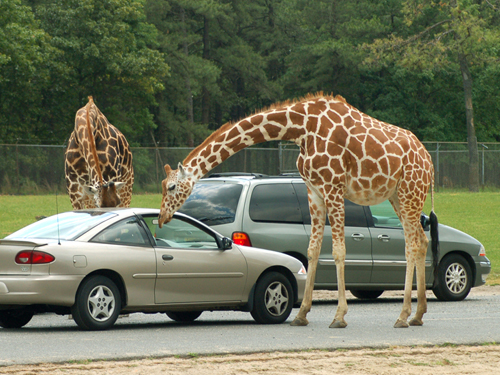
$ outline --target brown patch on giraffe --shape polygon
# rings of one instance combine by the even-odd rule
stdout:
[[[200,154],[201,156],[205,158],[209,156],[212,152],[212,146],[210,145],[208,145],[206,149],[203,150]]]
[[[235,126],[228,132],[226,138],[225,136],[226,141],[228,141],[240,136],[240,130]],[[207,148],[211,146],[209,145],[208,145]]]
[[[364,154],[362,142],[355,137],[351,137],[349,140],[347,147],[349,150],[352,156],[357,159],[360,160],[364,157]]]
[[[251,122],[247,120],[244,120],[240,122],[239,125],[244,132],[245,132],[253,128],[255,125]],[[255,121],[256,121],[260,118],[262,122],[263,117],[262,115],[258,115],[256,116],[255,116],[250,120]]]
[[[264,127],[271,139],[277,139],[283,127],[278,126],[273,124],[268,124],[264,126]]]
[[[347,138],[348,140],[349,135],[346,129],[341,126],[335,126],[335,127],[330,139],[334,140],[337,144],[344,146],[346,146]]]
[[[343,117],[349,113],[349,108],[344,104],[346,103],[332,103],[330,106],[332,110],[342,117]]]
[[[259,128],[247,133],[247,135],[252,139],[253,143],[253,144],[257,144],[265,142],[266,140],[264,136]]]
[[[306,130],[308,133],[312,133],[316,134],[317,133],[318,125],[318,118],[316,117],[309,117],[309,118],[306,123]]]
[[[327,115],[331,120],[334,124],[341,124],[342,122],[342,118],[335,112],[331,110],[330,109],[327,113]]]
[[[308,105],[308,114],[313,115],[319,115],[327,109],[326,104],[325,102],[321,100],[317,100],[317,101]]]
[[[283,136],[283,140],[289,140],[294,141],[305,135],[306,132],[304,128],[300,127],[302,128],[288,128],[284,135]]]

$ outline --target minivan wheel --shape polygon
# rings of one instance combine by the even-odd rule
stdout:
[[[197,319],[202,313],[202,311],[170,311],[165,314],[171,319],[178,322],[191,322]]]
[[[460,301],[466,298],[469,293],[472,286],[472,273],[470,265],[463,256],[456,254],[448,255],[439,263],[438,267],[437,278],[434,283],[433,292],[438,299],[444,301]]]
[[[71,310],[73,318],[79,327],[86,330],[106,330],[113,326],[119,316],[121,309],[121,300],[120,293],[115,283],[107,277],[97,275],[84,280],[77,293],[76,297],[76,301]]]
[[[294,303],[293,290],[290,282],[283,274],[276,272],[269,272],[260,278],[257,282],[254,295],[254,306],[251,314],[255,321],[261,324],[279,324],[284,322],[289,317]]]
[[[350,290],[351,294],[353,294],[356,298],[361,299],[369,300],[371,299],[375,299],[382,295],[384,291],[382,290]]]

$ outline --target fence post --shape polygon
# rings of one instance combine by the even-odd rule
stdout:
[[[439,154],[440,144],[438,141],[436,144],[436,159],[435,178],[435,186],[436,192],[439,192],[439,179],[440,175],[439,160]]]

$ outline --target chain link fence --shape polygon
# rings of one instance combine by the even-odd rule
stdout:
[[[64,160],[65,146],[47,145],[30,145],[12,144],[10,145],[0,145],[0,194],[40,194],[65,191]],[[280,143],[277,148],[249,147],[239,152],[211,171],[211,173],[226,172],[251,172],[272,175],[297,172],[295,165],[299,150],[294,143]],[[132,147],[135,177],[134,192],[144,192],[157,193],[161,192],[161,182],[165,177],[163,166],[168,163],[174,168],[187,156],[192,149],[181,147],[164,148],[144,147]],[[435,142],[424,142],[433,159],[436,172],[437,189],[459,189],[468,187],[468,158],[467,143]],[[479,159],[480,185],[500,189],[500,143],[478,143]]]

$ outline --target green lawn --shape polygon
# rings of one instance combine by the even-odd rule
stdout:
[[[500,192],[483,192],[474,194],[466,192],[441,192],[435,194],[435,210],[440,223],[448,225],[461,230],[471,235],[481,241],[485,247],[488,258],[492,261],[492,273],[488,280],[488,284],[500,284],[500,236],[499,232],[500,224]],[[0,195],[0,239],[13,232],[35,221],[37,216],[49,216],[54,214],[58,211],[62,212],[71,210],[71,205],[66,195],[61,195],[56,198],[54,195],[34,196],[10,196]],[[148,207],[159,208],[161,203],[161,194],[135,194],[132,200],[131,207]],[[430,213],[430,196],[426,203],[425,212]]]

